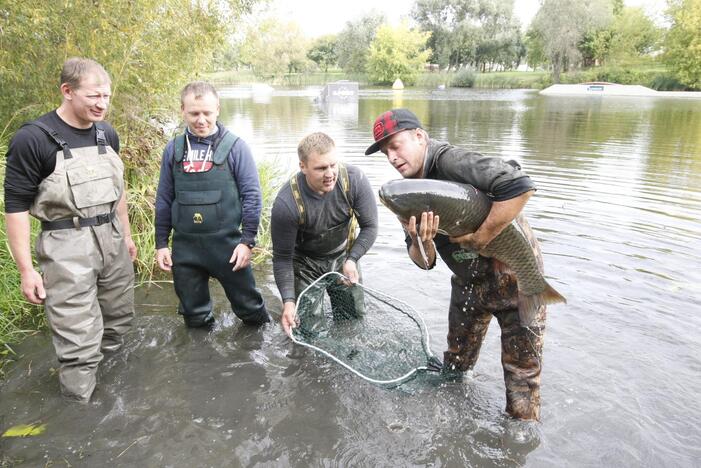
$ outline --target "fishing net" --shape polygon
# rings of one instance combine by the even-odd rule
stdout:
[[[298,326],[293,329],[293,341],[323,354],[362,378],[374,383],[384,385],[398,385],[407,381],[423,371],[440,371],[442,364],[432,353],[429,346],[429,338],[424,321],[414,309],[397,299],[380,292],[359,284],[350,286],[341,281],[345,278],[335,271],[323,275],[303,291],[297,299]]]

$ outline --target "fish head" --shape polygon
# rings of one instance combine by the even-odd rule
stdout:
[[[382,185],[379,191],[379,197],[381,202],[401,220],[407,222],[411,216],[415,216],[419,218],[423,212],[429,210],[429,206],[425,190],[421,186],[420,179],[416,180],[412,179],[400,179],[390,181]]]

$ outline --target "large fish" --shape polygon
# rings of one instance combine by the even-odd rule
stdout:
[[[440,218],[438,232],[450,236],[459,236],[476,231],[487,216],[491,208],[491,202],[486,195],[470,185],[430,179],[401,179],[387,182],[380,188],[379,195],[383,204],[401,219],[407,221],[413,215],[419,220],[422,213],[431,211]],[[514,220],[479,253],[492,257],[509,266],[516,276],[518,285],[518,305],[521,324],[531,324],[539,307],[543,304],[566,302],[566,299],[548,284],[540,272],[535,254],[521,228]]]

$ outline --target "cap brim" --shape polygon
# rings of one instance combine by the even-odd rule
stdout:
[[[372,145],[369,146],[365,152],[365,155],[369,155],[375,153],[380,150],[380,148],[383,142],[394,135],[406,129],[398,129],[398,130],[392,133],[385,136],[379,140],[375,141]]]
[[[374,143],[367,148],[365,152],[365,155],[370,155],[375,153],[379,151],[382,140],[379,141]]]

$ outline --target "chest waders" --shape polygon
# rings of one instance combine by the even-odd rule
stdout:
[[[123,165],[119,157],[106,142],[104,131],[96,122],[96,146],[71,149],[57,132],[40,122],[35,121],[29,124],[38,126],[62,148],[57,152],[55,170],[39,184],[37,195],[29,212],[42,222],[42,231],[36,240],[36,255],[42,274],[47,296],[44,303],[55,349],[60,364],[59,377],[62,394],[86,402],[96,386],[95,373],[105,351],[116,351],[122,344],[122,336],[130,328],[133,315],[133,268],[122,234],[122,228],[115,211],[124,189],[123,176]]]
[[[240,229],[242,210],[237,185],[227,163],[228,156],[238,137],[227,132],[214,149],[213,164],[210,170],[205,172],[186,172],[182,169],[185,150],[185,135],[176,136],[173,170],[175,198],[172,205],[173,243],[172,266],[175,291],[180,301],[178,312],[183,315],[186,326],[194,327],[206,326],[213,323],[212,304],[208,283],[210,277],[216,278],[221,284],[235,314],[247,324],[256,325],[270,321],[260,293],[256,288],[254,276],[250,266],[234,272],[229,260],[241,237]]]
[[[305,229],[307,222],[307,217],[302,195],[297,179],[298,173],[294,174],[289,181],[293,197],[299,213],[299,221],[298,232],[293,259],[293,263],[295,283],[295,296],[299,297],[302,291],[323,275],[330,272],[335,272],[343,274],[343,265],[356,237],[356,230],[358,225],[356,213],[350,201],[350,181],[347,169],[343,164],[339,164],[338,180],[342,194],[348,205],[349,220],[338,225],[317,233]],[[326,290],[331,301],[332,311],[335,318],[361,317],[364,313],[364,299],[362,287],[348,287],[341,285],[329,285]],[[357,268],[360,276],[360,266],[357,262]]]

